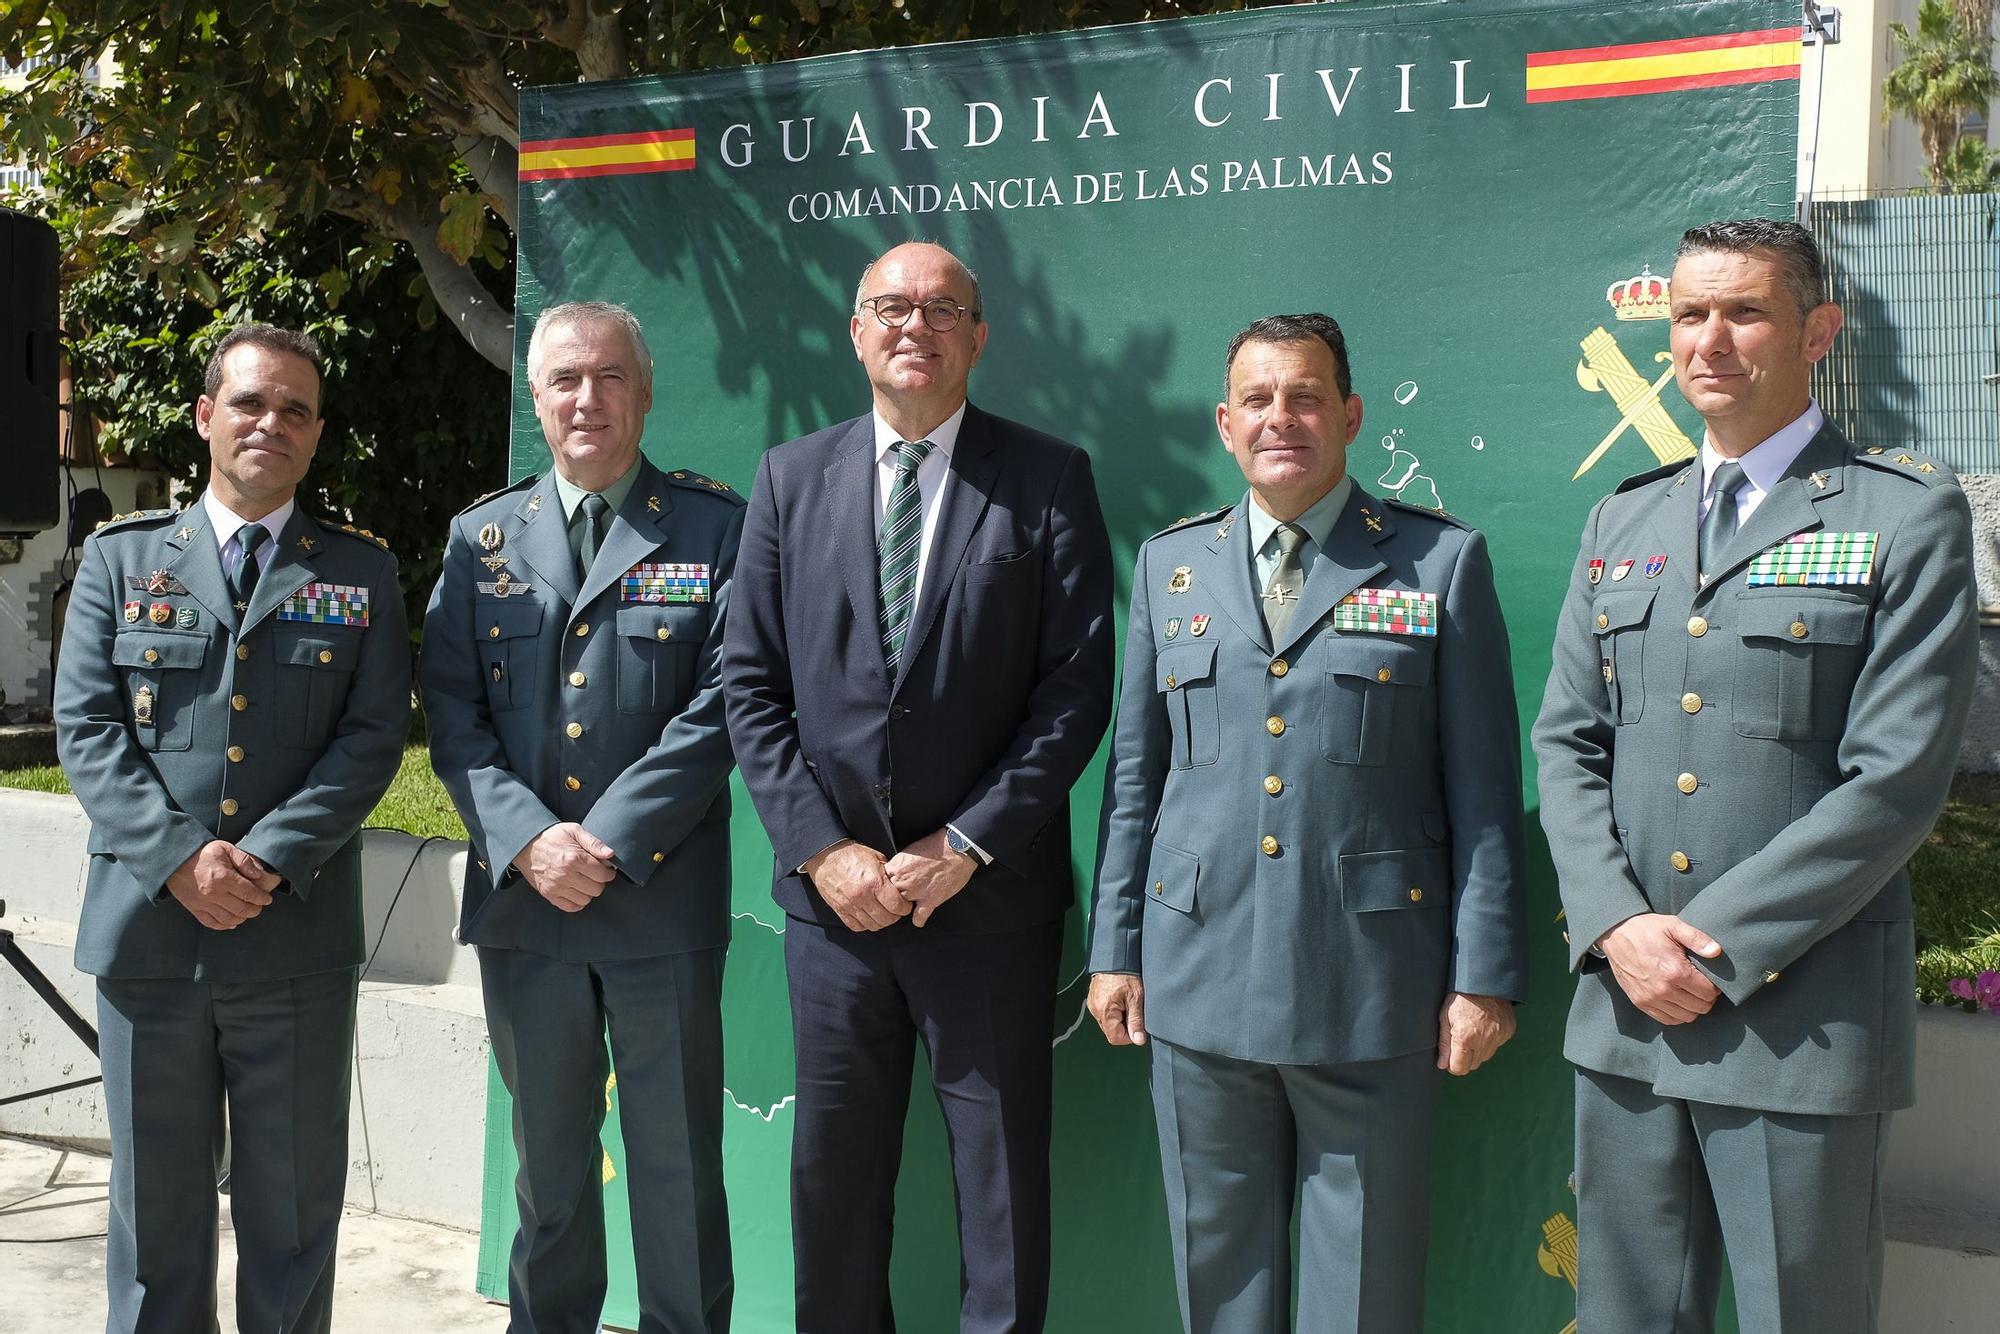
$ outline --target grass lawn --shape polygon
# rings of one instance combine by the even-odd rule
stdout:
[[[406,746],[399,769],[386,794],[366,821],[367,826],[400,829],[421,837],[466,838],[466,831],[446,793],[430,768],[426,748],[420,744]],[[62,770],[52,765],[0,770],[0,786],[61,794],[71,791]]]
[[[1910,865],[1915,893],[1918,996],[1927,1002],[1960,1005],[1947,991],[1948,980],[2000,967],[2000,775],[1961,775],[1955,782],[1942,819]],[[465,838],[465,829],[430,767],[424,746],[417,743],[406,748],[396,779],[367,821],[370,826],[400,829],[421,837]],[[57,766],[0,769],[0,786],[61,793],[69,791],[65,776]]]

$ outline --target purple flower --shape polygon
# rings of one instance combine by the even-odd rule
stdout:
[[[1952,995],[1962,1000],[1971,1001],[1975,999],[1974,983],[1969,979],[1963,978],[1951,978],[1946,985]]]
[[[1974,981],[1973,988],[1978,1005],[1989,1013],[2000,1015],[2000,971],[1992,970],[1984,970],[1978,974]]]

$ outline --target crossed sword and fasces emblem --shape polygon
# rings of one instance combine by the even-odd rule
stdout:
[[[1590,470],[1628,429],[1636,429],[1661,464],[1672,463],[1696,456],[1696,446],[1670,417],[1658,399],[1673,375],[1671,366],[1650,382],[1634,367],[1609,331],[1600,326],[1580,342],[1584,355],[1575,368],[1577,381],[1585,391],[1609,393],[1622,414],[1620,420],[1586,456],[1571,478],[1577,480]],[[1672,353],[1664,351],[1654,354],[1655,363],[1670,363]]]

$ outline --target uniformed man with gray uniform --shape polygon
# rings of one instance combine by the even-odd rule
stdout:
[[[1513,1034],[1512,1002],[1525,994],[1519,739],[1507,639],[1482,536],[1449,516],[1371,497],[1345,475],[1345,452],[1362,422],[1339,325],[1322,314],[1259,319],[1232,342],[1217,429],[1251,485],[1235,506],[1179,523],[1144,543],[1137,559],[1092,930],[1090,1007],[1112,1044],[1152,1042],[1152,1086],[1183,1320],[1191,1334],[1258,1334],[1291,1328],[1293,1199],[1300,1195],[1298,1329],[1318,1334],[1415,1334],[1422,1329],[1430,1134],[1441,1069],[1467,1074]]]
[[[564,1334],[595,1329],[607,1283],[599,1132],[606,1112],[607,1032],[616,1069],[641,1328],[647,1334],[718,1334],[728,1328],[733,1286],[722,1170],[721,983],[729,926],[729,774],[733,764],[719,685],[721,630],[745,505],[727,486],[685,471],[661,472],[639,452],[654,370],[638,321],[619,305],[576,301],[544,310],[532,335],[525,370],[555,466],[474,504],[454,521],[440,579],[428,607],[420,675],[434,766],[469,828],[474,851],[462,901],[461,939],[478,946],[487,1018],[500,1071],[514,1102],[520,1218],[509,1279],[513,1334]]]
[[[310,517],[294,499],[323,429],[320,351],[305,335],[249,324],[227,334],[211,357],[194,418],[212,454],[208,490],[190,507],[116,517],[84,545],[65,623],[56,692],[59,756],[91,821],[90,854],[75,962],[97,978],[102,1065],[113,1153],[106,1262],[110,1331],[204,1331],[216,1327],[217,1181],[227,1126],[237,1263],[236,1326],[244,1331],[325,1331],[330,1327],[335,1249],[345,1184],[350,1068],[358,970],[364,958],[359,829],[397,770],[407,729],[410,677],[407,633],[395,558],[370,534]]]
[[[1948,471],[1911,448],[1850,444],[1811,400],[1810,373],[1841,327],[1812,237],[1794,223],[1752,220],[1699,226],[1684,235],[1670,286],[1672,355],[1680,388],[1708,425],[1699,458],[1630,478],[1591,512],[1557,632],[1552,673],[1534,734],[1544,823],[1558,873],[1577,987],[1564,1050],[1577,1067],[1578,1329],[1622,1333],[1712,1330],[1725,1245],[1742,1329],[1760,1334],[1866,1334],[1876,1328],[1882,1264],[1882,1167],[1890,1112],[1913,1099],[1914,959],[1907,860],[1938,815],[1953,772],[1977,660],[1969,505]]]

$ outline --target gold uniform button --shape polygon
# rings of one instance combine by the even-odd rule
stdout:
[[[1703,701],[1698,693],[1690,692],[1683,695],[1681,699],[1681,706],[1684,712],[1690,714],[1696,714],[1701,710]]]
[[[565,734],[572,739],[578,738],[583,735],[584,729],[580,723],[572,722],[565,727]]]
[[[1260,848],[1265,855],[1274,857],[1278,854],[1280,846],[1278,840],[1273,836],[1265,834],[1260,841]]]
[[[230,762],[241,762],[245,757],[245,750],[240,745],[231,745],[226,752],[227,757]]]
[[[144,661],[150,664],[158,661],[159,655],[156,650],[149,648],[145,650],[143,655]]]
[[[1273,736],[1281,736],[1287,727],[1281,716],[1273,715],[1267,718],[1266,725],[1267,732]]]
[[[1796,620],[1789,626],[1789,634],[1796,639],[1802,639],[1808,636],[1809,632],[1808,627],[1803,620]]]
[[[490,638],[497,639],[500,635],[500,629],[497,624],[490,627],[488,633]]]
[[[1424,895],[1423,890],[1419,887],[1412,887],[1408,893],[1409,900],[1414,903],[1421,902]]]
[[[1278,775],[1268,775],[1263,783],[1264,790],[1273,797],[1282,793],[1284,786],[1283,780]]]
[[[1691,862],[1684,852],[1676,850],[1670,856],[1670,863],[1676,872],[1684,873],[1690,870]]]
[[[661,641],[665,641],[671,639],[671,628],[662,626],[656,629],[656,638]]]
[[[580,789],[581,785],[580,780],[573,776],[569,776],[564,779],[564,784],[567,789],[574,792]]]
[[[333,661],[333,656],[330,650],[321,650],[317,656],[319,662],[324,665],[329,664]]]
[[[1273,660],[1269,668],[1270,674],[1275,677],[1284,677],[1290,669],[1289,663],[1285,659],[1279,658]]]
[[[588,623],[581,622],[577,624],[574,632],[576,637],[585,637],[589,633],[590,627]]]
[[[1603,613],[1597,615],[1595,623],[1598,629],[1603,629],[1608,628],[1609,624],[1608,615]]]
[[[1696,775],[1690,772],[1683,772],[1677,777],[1676,784],[1679,791],[1684,794],[1693,794],[1698,788],[1698,779]]]
[[[1168,689],[1173,689],[1177,687],[1177,676],[1170,673],[1166,678],[1165,683]]]
[[[581,688],[586,684],[587,679],[586,674],[579,670],[571,673],[568,678],[570,686]]]
[[[1709,624],[1704,616],[1696,615],[1689,618],[1687,625],[1688,633],[1695,638],[1703,636],[1708,632]]]
[[[250,704],[246,695],[238,693],[232,696],[229,702],[232,710],[240,712],[246,710]]]
[[[1163,881],[1156,881],[1153,889],[1156,895],[1163,894]]]
[[[1385,666],[1378,669],[1376,676],[1379,682],[1386,683],[1392,680],[1393,673],[1390,668]]]
[[[663,862],[665,855],[663,851],[655,851],[652,855],[652,860],[656,863]]]
[[[1773,970],[1765,973],[1763,979],[1766,984],[1774,983],[1781,978],[1781,971]]]
[[[224,799],[220,806],[221,813],[226,816],[233,816],[239,811],[239,803],[234,799]]]
[[[250,657],[251,652],[250,647],[246,644],[238,644],[235,650],[235,656],[239,661],[246,660]]]

